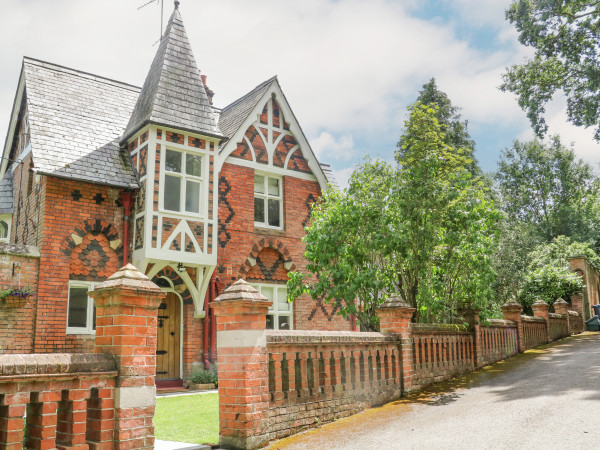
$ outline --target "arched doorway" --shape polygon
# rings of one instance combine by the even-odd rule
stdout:
[[[166,297],[159,307],[158,315],[157,334],[157,369],[156,376],[157,380],[175,380],[181,378],[181,301],[178,295],[173,292],[168,292]]]

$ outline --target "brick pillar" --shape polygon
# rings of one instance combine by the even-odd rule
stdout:
[[[571,309],[576,312],[583,318],[583,294],[581,293],[577,293],[570,296],[571,304]]]
[[[517,332],[518,346],[519,352],[524,352],[526,349],[524,336],[523,331],[523,326],[521,318],[522,309],[523,309],[522,305],[514,301],[509,301],[501,307],[505,320],[510,320],[516,322],[517,326]]]
[[[266,338],[266,316],[271,302],[243,280],[238,280],[211,303],[216,318],[218,371],[219,381],[219,442],[221,447],[231,449],[248,449],[257,448],[265,444],[268,439],[263,430],[263,421],[269,404],[268,361]]]
[[[473,357],[474,370],[485,365],[483,357],[481,326],[478,314],[480,313],[480,309],[465,309],[460,312],[464,320],[469,324],[469,328],[473,334],[473,348],[474,352]]]
[[[95,350],[114,355],[118,370],[114,399],[115,412],[114,419],[114,449],[135,448],[154,448],[154,431],[153,418],[156,399],[155,378],[156,366],[157,316],[158,306],[166,294],[132,265],[128,264],[95,288],[89,295],[94,298],[97,316]]]
[[[554,307],[555,313],[564,315],[565,317],[567,328],[567,336],[570,335],[570,318],[568,310],[568,304],[564,299],[560,298],[554,302],[553,307]]]
[[[544,300],[538,299],[532,304],[532,308],[534,317],[540,317],[545,320],[546,328],[546,343],[551,341],[550,329],[549,316],[549,306]]]
[[[411,323],[412,317],[416,309],[412,307],[399,296],[392,296],[383,304],[378,308],[376,312],[380,322],[380,333],[391,333],[397,335],[399,339],[401,386],[402,392],[410,392],[413,388],[415,380],[412,346],[412,327]]]

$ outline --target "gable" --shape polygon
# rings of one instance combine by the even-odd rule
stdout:
[[[231,139],[223,145],[220,153],[222,161],[274,173],[318,181],[322,190],[327,187],[327,179],[287,102],[276,79],[272,79],[268,85],[264,83],[234,104],[245,106],[246,117],[241,121],[239,112],[235,115],[231,106],[223,109],[222,117],[236,116],[236,121],[224,119]],[[251,98],[254,107],[249,110],[247,98]],[[233,132],[232,123],[239,127]],[[256,100],[256,92],[263,94]]]

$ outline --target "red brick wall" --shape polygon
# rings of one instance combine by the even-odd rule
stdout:
[[[49,177],[45,177],[45,200],[44,233],[40,249],[41,253],[38,298],[38,310],[35,327],[35,352],[89,351],[91,344],[91,336],[80,335],[70,336],[65,340],[67,313],[68,291],[68,280],[73,277],[78,280],[97,281],[105,279],[109,271],[103,271],[104,267],[118,267],[122,256],[122,248],[115,245],[121,237],[123,227],[122,210],[116,203],[119,193],[117,189],[83,182]],[[74,250],[80,250],[85,246],[82,258],[77,257],[74,263],[72,259]],[[98,243],[89,247],[90,240]],[[79,238],[86,241],[79,246]],[[116,246],[116,249],[109,249],[110,245]],[[97,241],[93,239],[95,235],[99,236]]]
[[[294,270],[305,270],[304,252],[305,248],[301,238],[305,235],[304,226],[308,220],[310,211],[309,205],[320,196],[319,183],[288,176],[283,177],[284,230],[276,230],[254,227],[254,170],[225,162],[219,177],[219,202],[218,257],[217,276],[228,285],[240,278],[263,283],[283,283],[279,269],[269,278],[259,274],[259,268],[247,266],[246,262],[249,257],[255,258],[261,250],[271,248],[281,254],[283,260],[291,262]],[[336,314],[331,305],[322,305],[308,296],[303,296],[294,301],[294,329],[350,330],[350,322]],[[269,258],[269,270],[273,261]]]
[[[34,293],[29,299],[26,306],[19,308],[5,308],[0,302],[0,353],[32,353],[33,343],[35,310],[37,297]],[[35,257],[15,255],[6,252],[6,246],[0,244],[0,291],[11,288],[19,287],[19,282],[17,276],[13,277],[13,263],[20,264],[20,270],[15,270],[15,275],[20,274],[20,287],[30,287],[37,293],[37,276],[39,259]]]

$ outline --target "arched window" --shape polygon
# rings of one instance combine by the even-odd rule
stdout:
[[[9,236],[8,237],[9,231],[9,226],[7,222],[3,220],[0,220],[0,241],[7,241]]]

